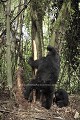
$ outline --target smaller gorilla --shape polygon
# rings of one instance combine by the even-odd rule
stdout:
[[[64,89],[58,89],[55,93],[55,97],[53,99],[53,104],[55,102],[57,106],[61,108],[64,107],[68,106],[69,105],[69,101],[68,94]]]

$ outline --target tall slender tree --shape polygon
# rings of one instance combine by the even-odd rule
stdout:
[[[61,48],[60,43],[64,37],[65,32],[68,26],[68,21],[70,17],[70,12],[69,14],[70,10],[69,12],[70,9],[69,8],[71,4],[71,0],[66,0],[68,1],[64,0],[64,2],[63,2],[61,7],[60,5],[60,10],[57,18],[55,22],[54,21],[52,25],[51,23],[51,39],[50,44],[57,47],[59,50],[60,46]]]
[[[7,47],[6,53],[7,67],[7,83],[10,90],[12,87],[12,80],[11,67],[11,45],[10,32],[10,11],[11,1],[9,0],[7,2],[7,21],[6,25],[7,33],[7,43],[6,41]]]

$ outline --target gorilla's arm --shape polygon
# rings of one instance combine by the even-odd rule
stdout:
[[[39,64],[39,60],[33,60],[33,57],[30,57],[28,63],[32,68],[38,68]]]

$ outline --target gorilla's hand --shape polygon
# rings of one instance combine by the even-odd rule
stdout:
[[[28,61],[28,63],[30,66],[33,60],[34,62],[33,57],[30,57]]]

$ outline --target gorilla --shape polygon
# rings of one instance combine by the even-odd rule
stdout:
[[[64,107],[68,106],[69,105],[69,101],[68,94],[64,89],[58,89],[55,93],[55,97],[53,99],[53,104],[55,102],[57,106],[61,108]]]
[[[24,93],[25,98],[28,100],[31,92],[32,92],[33,89],[36,90],[37,95],[40,95],[41,97],[41,101],[42,107],[45,107],[46,109],[50,109],[51,105],[52,105],[53,97],[54,88],[53,85],[55,85],[58,80],[59,73],[60,69],[60,60],[59,55],[54,47],[53,47],[49,45],[47,47],[48,55],[47,53],[46,57],[43,57],[37,60],[33,60],[33,59],[34,58],[30,57],[28,62],[30,66],[34,69],[37,68],[37,73],[36,71],[35,79],[32,79],[27,85],[26,89]]]

